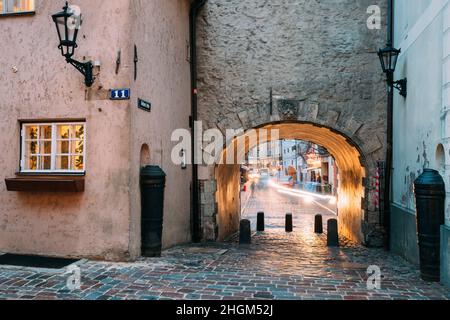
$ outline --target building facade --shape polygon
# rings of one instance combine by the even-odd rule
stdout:
[[[263,143],[257,146],[250,150],[247,156],[248,158],[248,164],[255,168],[267,168],[271,170],[275,170],[279,167],[281,159],[281,154],[280,150],[281,146],[281,141],[270,141],[272,142]]]
[[[447,188],[446,207],[446,219],[441,232],[441,277],[443,283],[450,285],[450,126],[450,2],[446,0],[417,0],[413,6],[409,0],[396,0],[394,11],[395,47],[401,49],[395,76],[396,80],[406,77],[408,82],[408,95],[406,99],[396,93],[394,101],[394,144],[391,231],[391,249],[416,264],[420,263],[416,223],[416,211],[414,197],[414,180],[427,168],[438,170],[443,177]]]
[[[73,4],[81,10],[83,21],[78,37],[78,47],[73,57],[81,61],[93,60],[95,81],[90,89],[85,86],[82,75],[64,60],[58,47],[58,37],[51,15],[61,10],[66,1],[31,1],[1,0],[0,19],[0,131],[0,141],[4,151],[0,157],[0,252],[72,257],[83,257],[113,260],[131,260],[140,256],[141,238],[141,210],[139,180],[140,167],[150,164],[160,166],[166,174],[166,194],[164,205],[163,248],[190,240],[190,201],[191,169],[185,170],[171,161],[171,132],[179,128],[189,128],[190,104],[190,67],[187,49],[189,38],[189,0],[154,0],[150,1],[110,0],[106,6],[100,1],[80,0]],[[110,89],[130,89],[130,100],[110,100]],[[151,103],[151,111],[138,108],[138,98]]]

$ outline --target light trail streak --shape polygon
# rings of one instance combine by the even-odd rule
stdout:
[[[322,195],[302,190],[291,189],[287,187],[282,186],[278,184],[273,181],[269,181],[268,185],[273,188],[274,188],[280,193],[281,193],[297,197],[303,198],[309,203],[314,203],[328,211],[334,213],[332,214],[337,215],[337,213],[324,205],[314,200],[315,198],[324,200],[328,200],[330,204],[336,204],[336,197],[332,196]]]
[[[306,201],[314,203],[319,206],[337,216],[337,213],[324,205],[314,200],[311,196],[305,195],[300,194],[289,191],[283,190],[277,190],[277,192],[301,198],[305,198]]]

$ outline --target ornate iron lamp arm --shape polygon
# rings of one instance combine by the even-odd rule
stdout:
[[[77,70],[85,76],[85,83],[87,87],[91,87],[94,82],[95,79],[93,75],[93,65],[91,61],[90,61],[83,63],[78,61],[71,58],[67,58],[66,61],[70,64],[74,66]]]
[[[406,98],[407,96],[407,78],[403,79],[393,82],[393,87],[399,91],[400,95],[401,95]]]

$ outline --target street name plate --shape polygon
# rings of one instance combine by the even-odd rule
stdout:
[[[138,107],[143,110],[149,112],[151,111],[151,103],[141,99],[138,99]]]

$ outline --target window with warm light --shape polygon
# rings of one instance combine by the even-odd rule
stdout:
[[[35,11],[35,1],[33,0],[0,0],[0,15],[3,14],[25,13],[30,13]]]
[[[85,170],[85,147],[86,127],[85,123],[22,123],[21,138],[22,143],[21,158],[21,173],[83,173]]]

